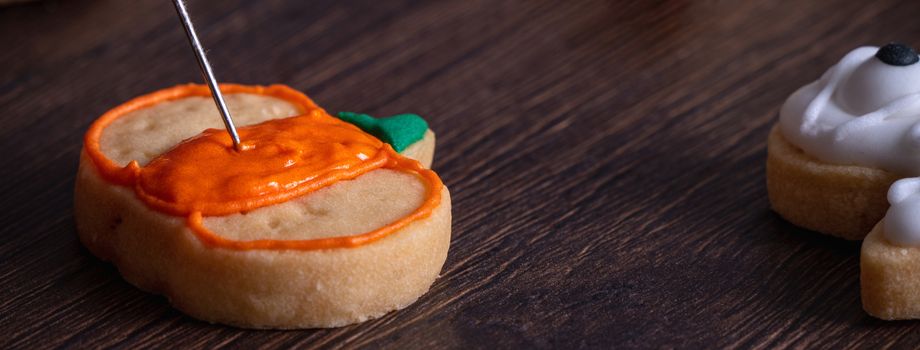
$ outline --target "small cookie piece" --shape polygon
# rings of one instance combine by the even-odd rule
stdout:
[[[891,320],[916,319],[920,317],[920,247],[901,246],[891,243],[885,238],[884,229],[884,224],[878,224],[868,235],[862,243],[860,262],[860,275],[861,297],[864,310],[869,314],[880,319]]]
[[[887,320],[920,318],[920,178],[908,178],[899,180],[892,185],[888,193],[888,200],[891,205],[884,218],[864,240],[861,251],[861,290],[863,306],[867,313],[876,317]]]

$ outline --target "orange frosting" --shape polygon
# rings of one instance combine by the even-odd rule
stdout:
[[[298,249],[303,250],[354,247],[380,239],[417,220],[428,217],[440,203],[441,180],[433,171],[423,168],[418,162],[401,156],[389,146],[355,126],[328,115],[303,94],[285,86],[277,85],[266,87],[225,84],[220,87],[224,93],[250,93],[266,95],[284,99],[297,105],[304,114],[295,117],[272,120],[238,129],[243,142],[241,151],[235,150],[229,136],[224,130],[210,129],[181,143],[142,168],[135,160],[121,168],[101,153],[99,142],[102,132],[112,121],[133,111],[166,101],[192,96],[209,96],[208,87],[201,85],[182,85],[136,98],[106,113],[91,126],[85,137],[85,151],[104,179],[115,184],[133,187],[138,198],[155,210],[172,215],[186,216],[188,225],[203,243],[217,247],[240,250],[259,249]],[[233,214],[287,201],[341,181],[352,179],[378,168],[386,168],[418,175],[427,184],[427,193],[423,204],[409,215],[373,231],[351,236],[304,240],[266,240],[240,241],[223,238],[203,226],[203,217]]]

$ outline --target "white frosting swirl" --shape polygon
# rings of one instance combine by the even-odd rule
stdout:
[[[862,47],[850,52],[836,65],[832,67],[817,81],[803,87],[788,98],[780,111],[780,127],[785,138],[812,156],[829,163],[873,167],[905,175],[920,176],[920,64],[905,66],[888,65],[875,58],[879,47]]]
[[[920,178],[907,178],[895,182],[888,191],[888,200],[891,205],[886,214],[883,225],[885,236],[890,242],[901,245],[910,246],[915,246],[920,245]]]

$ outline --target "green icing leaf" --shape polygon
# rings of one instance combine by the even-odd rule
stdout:
[[[410,145],[422,139],[425,133],[428,129],[428,125],[426,121],[416,114],[401,114],[384,118],[375,118],[369,115],[365,114],[350,112],[338,112],[337,117],[342,120],[357,126],[364,131],[391,145],[397,152],[401,152]]]

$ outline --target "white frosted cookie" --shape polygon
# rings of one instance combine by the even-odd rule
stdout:
[[[341,326],[370,319],[409,305],[430,288],[446,259],[451,229],[450,195],[445,185],[429,188],[424,176],[400,170],[378,168],[285,201],[230,214],[204,215],[199,222],[208,235],[193,228],[191,216],[174,215],[150,206],[126,180],[109,175],[93,160],[91,147],[83,150],[76,182],[74,214],[80,239],[98,257],[114,262],[126,280],[143,289],[165,295],[175,307],[198,319],[253,328],[304,328]],[[106,126],[97,139],[100,153],[120,169],[134,163],[143,167],[187,138],[198,135],[205,128],[221,128],[220,117],[202,87],[195,86],[198,96],[180,96],[165,102],[155,99],[125,104],[136,107],[129,111],[115,109],[120,116]],[[275,94],[238,86],[225,96],[238,127],[295,115],[317,108],[305,97],[293,90]],[[320,248],[295,242],[334,241],[379,230],[416,214],[434,195],[433,190],[441,197],[429,213],[408,221],[388,234],[358,244]],[[429,166],[434,152],[434,134],[428,129],[422,139],[408,146],[402,153]],[[219,172],[223,169],[201,169],[205,172]],[[215,240],[240,244],[215,244]]]
[[[869,315],[888,320],[920,318],[920,178],[920,174],[920,57],[915,50],[905,45],[894,43],[881,47],[863,47],[852,51],[818,80],[796,91],[781,108],[780,121],[769,136],[767,169],[768,189],[772,207],[790,222],[818,231],[850,239],[862,239],[860,283],[863,308]]]
[[[780,110],[780,121],[770,134],[768,142],[767,178],[769,196],[772,208],[790,222],[819,232],[849,239],[862,239],[883,215],[888,206],[884,196],[891,183],[900,178],[920,175],[920,66],[916,52],[903,44],[890,44],[883,47],[861,47],[850,52],[818,80],[803,87],[790,96]]]
[[[882,221],[871,231],[862,244],[860,264],[861,276],[860,281],[863,306],[866,312],[876,317],[887,320],[920,318],[920,178],[908,178],[897,181],[888,192],[888,200],[891,205]]]

